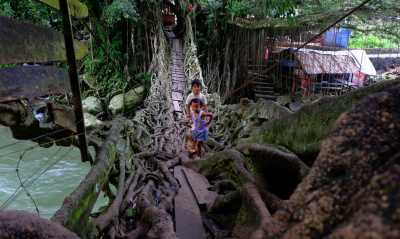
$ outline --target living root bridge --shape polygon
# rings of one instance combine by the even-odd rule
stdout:
[[[154,28],[155,35],[152,39],[154,57],[151,68],[152,73],[152,82],[149,94],[144,103],[144,108],[138,111],[133,119],[117,118],[111,122],[111,129],[106,132],[102,131],[91,132],[90,143],[96,147],[96,158],[94,166],[86,178],[80,185],[65,201],[63,206],[56,214],[53,219],[75,232],[82,238],[169,238],[176,238],[172,217],[173,207],[173,200],[179,189],[179,184],[170,172],[176,165],[180,164],[180,155],[182,151],[184,130],[179,122],[175,121],[174,114],[171,108],[171,82],[168,69],[169,55],[167,51],[168,46],[161,29]],[[110,200],[107,208],[96,215],[91,214],[95,202],[102,189]],[[114,194],[109,185],[113,185],[116,189]]]
[[[174,238],[175,234],[171,215],[173,208],[173,200],[179,189],[179,184],[169,170],[181,161],[179,157],[165,152],[145,152],[133,154],[130,148],[130,137],[126,137],[128,120],[120,118],[113,120],[111,128],[104,137],[103,133],[97,135],[96,143],[92,143],[96,150],[96,159],[94,165],[86,177],[72,194],[65,199],[62,207],[57,211],[52,220],[75,232],[82,238],[97,238],[104,235],[110,238],[136,238],[145,235],[149,238]],[[107,209],[98,216],[93,218],[91,214],[94,205],[99,195],[102,189],[110,199]],[[109,184],[114,184],[117,189],[116,195],[112,195]],[[98,142],[101,137],[105,138],[102,144],[98,146]],[[135,224],[127,223],[134,218]],[[117,183],[113,179],[118,175]],[[133,216],[131,210],[135,211]]]

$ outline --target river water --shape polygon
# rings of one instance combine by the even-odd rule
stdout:
[[[60,147],[54,146],[47,149],[38,147],[25,153],[21,161],[19,158],[24,150],[38,144],[28,141],[18,141],[12,138],[9,128],[0,127],[0,210],[4,206],[7,201],[14,193],[20,184],[16,172],[18,161],[20,161],[19,171],[21,176],[22,181],[29,180],[25,183],[28,191],[32,196],[39,210],[41,217],[50,218],[62,204],[64,198],[76,188],[89,171],[90,167],[89,163],[81,163],[79,151],[76,147]],[[36,212],[34,202],[28,197],[26,192],[20,189],[20,193],[14,198],[10,202],[6,209],[15,209]],[[7,147],[2,146],[13,144]]]

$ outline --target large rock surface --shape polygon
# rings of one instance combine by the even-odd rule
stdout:
[[[292,113],[290,110],[276,102],[269,100],[262,100],[262,99],[258,101],[257,102],[254,107],[254,110],[256,110],[258,119],[271,120],[275,120],[283,118],[288,116]]]
[[[334,129],[322,144],[320,153],[309,174],[296,190],[290,199],[287,209],[275,214],[275,218],[286,221],[288,229],[278,238],[400,238],[400,87],[395,87],[365,98],[349,112],[342,115],[336,123]]]
[[[255,132],[261,130],[261,123],[281,119],[293,114],[290,110],[273,101],[260,100],[256,103],[248,99],[241,99],[241,104],[226,105],[222,105],[217,108],[215,123],[213,123],[211,129],[213,132],[213,137],[215,137],[219,140],[232,144],[236,144],[237,140],[248,137]]]
[[[120,113],[124,110],[129,111],[133,109],[137,106],[143,101],[145,88],[143,87],[145,86],[141,86],[131,90],[124,94],[120,94],[113,97],[110,102],[109,107],[108,107],[112,114],[116,114]]]

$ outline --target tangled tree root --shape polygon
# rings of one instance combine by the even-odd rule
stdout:
[[[247,183],[239,184],[242,192],[241,206],[236,215],[232,233],[234,238],[324,238],[363,238],[373,235],[384,238],[399,238],[398,206],[400,191],[398,185],[399,171],[399,138],[400,134],[399,113],[399,87],[395,87],[364,99],[349,112],[344,114],[337,120],[335,128],[323,142],[319,156],[308,174],[308,168],[293,154],[283,149],[262,145],[241,145],[237,148],[248,156],[254,164],[255,170],[270,174],[269,168],[276,170],[276,163],[284,164],[292,172],[296,172],[301,181],[289,199],[276,204],[276,210],[271,210],[271,201],[265,197],[257,176],[254,184],[250,179]],[[234,176],[226,177],[221,168],[234,169],[236,158],[225,151],[221,153],[216,153],[206,161],[197,163],[196,168],[205,172],[216,180],[222,180],[215,175],[222,174],[225,179],[235,180]],[[217,199],[210,212],[225,212],[234,200],[238,200],[237,191],[232,191]],[[265,185],[272,181],[264,176]],[[233,174],[241,172],[232,170]],[[280,182],[278,177],[273,180]]]

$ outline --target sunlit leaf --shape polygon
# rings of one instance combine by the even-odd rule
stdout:
[[[82,3],[78,0],[68,0],[69,5],[70,13],[73,17],[80,18],[84,18],[88,17],[88,9],[86,5]],[[59,2],[59,0],[38,0],[54,8],[59,9],[60,9]]]

